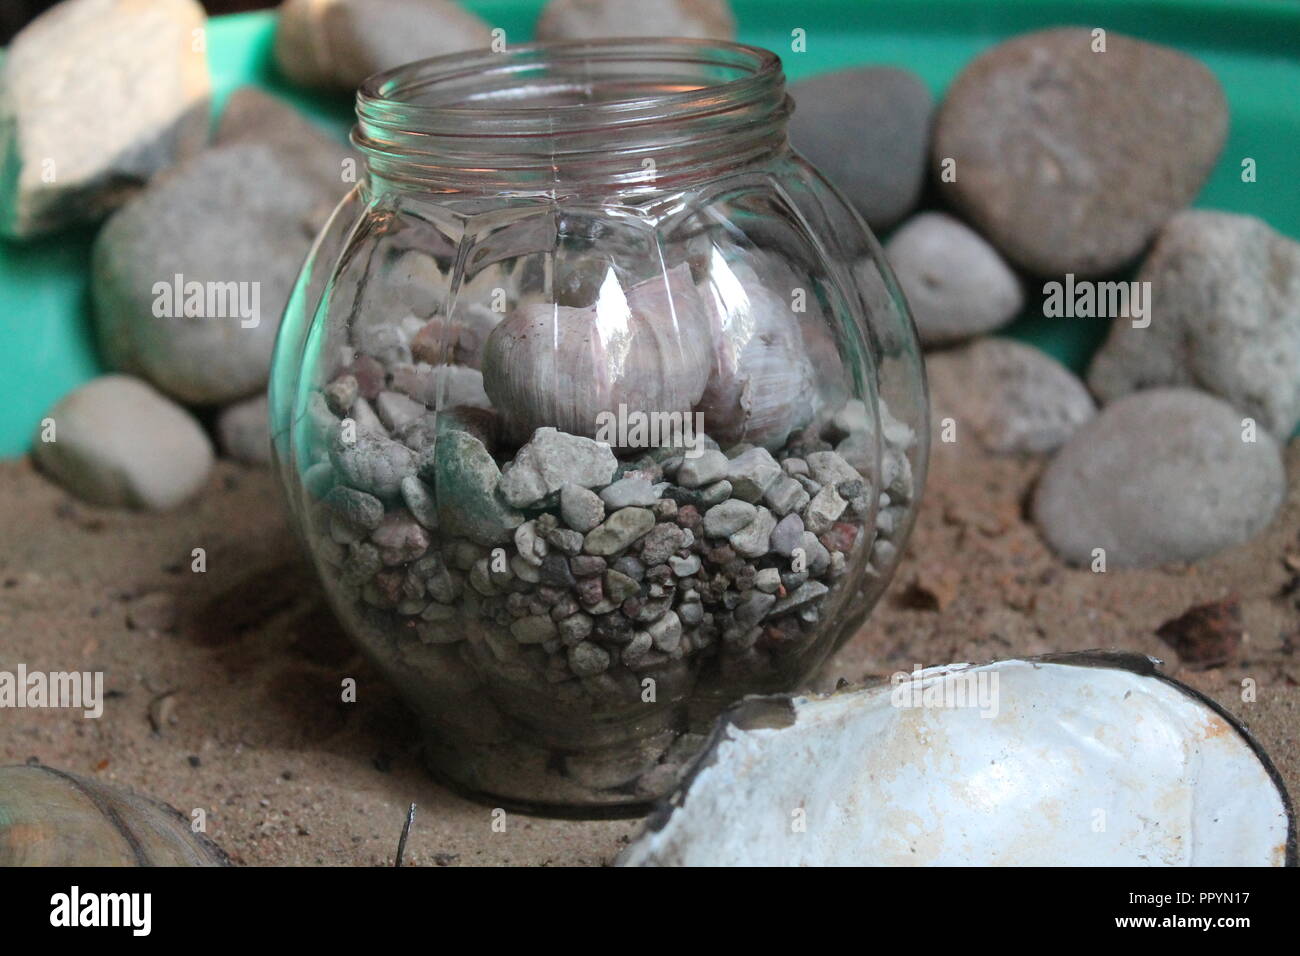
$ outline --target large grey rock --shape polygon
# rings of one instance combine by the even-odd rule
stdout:
[[[45,441],[39,432],[34,443],[34,456],[41,469],[73,494],[94,504],[161,511],[180,504],[204,485],[213,461],[213,450],[205,433],[191,415],[142,381],[123,375],[106,375],[86,383],[60,401],[46,417],[53,420],[53,441]]]
[[[278,66],[295,83],[316,88],[353,90],[372,74],[421,59],[474,49],[487,49],[491,40],[490,25],[452,0],[287,0],[281,5],[273,52]]]
[[[242,86],[233,91],[224,105],[214,140],[216,146],[239,142],[258,142],[271,144],[281,153],[293,158],[300,173],[320,186],[327,203],[314,217],[318,226],[322,225],[338,199],[361,175],[362,158],[340,139],[326,133],[288,103],[254,86]]]
[[[207,139],[210,85],[204,44],[195,42],[207,19],[196,0],[65,0],[35,19],[14,38],[0,67],[0,233],[23,237],[49,232],[70,224],[95,221],[123,203],[159,170],[198,150]]]
[[[953,419],[955,444],[959,449],[970,440],[998,454],[1045,453],[1057,448],[1096,414],[1095,404],[1081,381],[1067,368],[1037,348],[1005,338],[987,338],[958,349],[927,353],[926,362],[932,413],[932,442],[943,445],[944,419]]]
[[[222,452],[229,457],[248,464],[263,465],[270,462],[269,416],[268,401],[264,394],[224,408],[217,420],[217,432]]]
[[[622,37],[683,37],[703,39],[733,39],[735,35],[735,19],[726,0],[549,0],[540,16],[535,29],[535,40],[554,41]]]
[[[1118,319],[1088,371],[1088,383],[1103,402],[1154,385],[1192,385],[1225,399],[1285,440],[1300,422],[1300,244],[1278,233],[1256,217],[1194,210],[1178,214],[1166,225],[1136,279],[1150,283],[1150,313],[1135,328],[1132,320]]]
[[[159,177],[147,190],[111,217],[95,240],[92,263],[92,288],[100,348],[111,367],[143,376],[172,396],[192,404],[226,403],[260,390],[266,382],[274,339],[288,296],[315,231],[320,207],[337,198],[307,176],[293,153],[266,142],[241,140],[208,151]]]
[[[910,308],[923,347],[946,346],[1001,327],[1014,318],[1024,304],[1019,279],[993,248],[965,224],[943,213],[923,213],[906,222],[891,238],[884,249]]]
[[[790,91],[797,107],[790,123],[791,144],[836,185],[876,231],[890,228],[915,207],[923,184],[934,103],[926,85],[911,71],[890,67],[864,67],[826,73],[794,84]]]
[[[1278,444],[1264,430],[1257,431],[1255,442],[1243,441],[1242,413],[1212,396],[1189,389],[1152,389],[1128,396],[1108,406],[1061,449],[1042,475],[1033,503],[1033,517],[1049,544],[1068,562],[1091,566],[1096,548],[1104,549],[1107,568],[1153,566],[1171,562],[1192,562],[1252,538],[1270,522],[1285,494],[1286,478]]]
[[[1091,29],[1063,28],[1027,33],[998,45],[971,62],[951,86],[937,115],[932,158],[940,174],[946,160],[955,160],[955,180],[940,183],[949,200],[1013,263],[1035,274],[1093,276],[1115,271],[1138,256],[1167,218],[1192,200],[1209,174],[1224,143],[1228,124],[1227,104],[1217,79],[1203,64],[1171,49],[1107,32],[1105,52],[1095,52]]]

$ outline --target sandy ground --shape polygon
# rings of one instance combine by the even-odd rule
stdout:
[[[405,857],[409,865],[608,864],[637,828],[637,821],[571,822],[508,815],[504,832],[493,830],[491,809],[461,800],[425,777],[411,720],[391,691],[365,666],[334,623],[281,515],[277,491],[268,474],[223,463],[200,498],[170,516],[144,516],[97,510],[75,502],[21,461],[0,464],[0,670],[104,670],[109,698],[99,721],[68,711],[0,710],[0,765],[31,759],[135,788],[187,811],[206,808],[210,834],[241,864],[391,864],[407,804],[420,805]],[[1097,647],[1128,648],[1162,657],[1169,671],[1213,696],[1242,718],[1269,751],[1293,794],[1300,793],[1300,664],[1293,647],[1300,635],[1300,441],[1289,447],[1290,498],[1274,523],[1258,540],[1192,567],[1105,573],[1068,569],[1047,552],[1022,508],[1043,461],[986,458],[971,449],[938,448],[917,526],[896,580],[867,625],[822,671],[818,687],[882,676],[914,666]],[[1201,672],[1187,668],[1155,629],[1191,606],[1235,595],[1239,598],[1246,638],[1230,663]],[[339,703],[339,682],[348,675],[358,680],[358,703]],[[192,549],[206,549],[207,572],[191,572]],[[1242,702],[1242,681],[1255,684],[1256,700]]]

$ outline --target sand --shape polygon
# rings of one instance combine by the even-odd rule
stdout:
[[[148,516],[102,510],[76,502],[22,460],[0,463],[0,670],[102,670],[110,696],[98,721],[67,710],[0,710],[0,765],[37,760],[144,792],[182,809],[205,808],[209,834],[241,865],[391,865],[408,803],[419,807],[404,859],[411,865],[607,865],[638,827],[638,821],[556,821],[510,814],[495,829],[492,809],[461,799],[428,779],[421,767],[412,719],[390,689],[361,661],[333,620],[281,512],[279,493],[267,472],[221,463],[198,499],[170,515]],[[894,582],[866,626],[824,667],[815,684],[824,689],[925,665],[1100,647],[1128,649],[1161,657],[1171,673],[1216,698],[1249,726],[1273,758],[1292,793],[1300,792],[1300,664],[1294,649],[1300,633],[1300,451],[1300,440],[1288,448],[1289,500],[1270,528],[1256,540],[1190,567],[1103,573],[1068,568],[1051,555],[1024,516],[1024,503],[1044,460],[992,458],[970,448],[938,446],[915,532]],[[1206,671],[1188,668],[1155,630],[1192,605],[1238,596],[1246,636],[1235,659]],[[358,702],[340,703],[340,681],[357,679]],[[190,569],[195,547],[206,551],[206,572]],[[1256,699],[1244,703],[1241,689],[1248,678]]]

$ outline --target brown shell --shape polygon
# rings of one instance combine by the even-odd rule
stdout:
[[[164,804],[69,773],[38,765],[0,767],[0,866],[225,866],[230,862],[226,854],[203,834],[193,833],[186,819],[176,810]]]

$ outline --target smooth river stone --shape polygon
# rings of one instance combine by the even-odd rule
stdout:
[[[922,346],[929,348],[953,344],[1002,327],[1014,318],[1024,305],[1019,279],[994,248],[966,225],[944,213],[922,213],[900,226],[884,249],[911,311]]]
[[[931,401],[933,448],[943,449],[944,419],[952,418],[954,445],[960,451],[972,440],[997,454],[1035,454],[1053,451],[1096,414],[1096,405],[1081,381],[1068,369],[1041,350],[1014,340],[996,337],[979,340],[963,348],[928,353],[925,361]]]
[[[128,376],[108,375],[90,381],[61,400],[47,416],[53,423],[53,441],[45,441],[44,425],[34,440],[34,457],[41,469],[73,494],[93,504],[156,511],[174,508],[203,487],[213,463],[212,443],[192,416],[144,382]]]
[[[1286,477],[1278,443],[1261,428],[1248,442],[1240,411],[1205,393],[1183,388],[1147,390],[1130,395],[1108,406],[1065,445],[1047,467],[1036,490],[1032,508],[1034,520],[1049,543],[1067,562],[1091,568],[1095,549],[1104,549],[1107,569],[1154,566],[1176,562],[1192,562],[1251,539],[1268,525],[1280,506],[1286,490]]]
[[[792,146],[838,187],[877,233],[891,227],[915,208],[923,185],[934,103],[928,88],[920,78],[908,70],[879,66],[839,70],[794,83],[789,92],[797,105],[789,126]]]
[[[1190,202],[1206,180],[1224,144],[1228,123],[1227,103],[1217,78],[1202,63],[1177,51],[1108,31],[1103,52],[1096,52],[1090,28],[1058,28],[1023,34],[994,47],[967,65],[949,89],[937,117],[932,158],[944,197],[1014,264],[1034,274],[1096,276],[1112,272],[1135,260],[1170,216]],[[953,182],[942,181],[946,160],[955,160]]]

